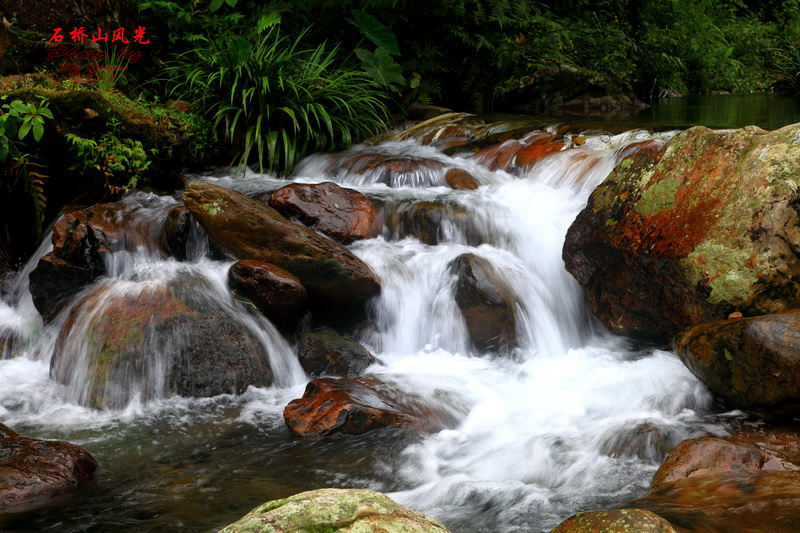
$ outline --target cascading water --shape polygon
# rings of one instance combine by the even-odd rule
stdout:
[[[642,495],[661,459],[679,441],[708,432],[725,433],[724,423],[703,414],[710,400],[703,387],[671,353],[636,348],[599,330],[585,309],[578,286],[562,266],[561,249],[568,226],[615,163],[619,148],[651,134],[634,132],[618,136],[589,136],[583,146],[552,155],[514,176],[407,141],[375,148],[389,158],[425,158],[435,163],[410,175],[347,170],[334,157],[358,160],[364,147],[338,156],[312,156],[296,170],[296,182],[334,181],[359,190],[381,205],[387,225],[382,236],[349,247],[379,275],[384,289],[372,306],[372,325],[359,339],[381,359],[369,372],[454,414],[451,427],[428,436],[400,435],[393,430],[329,441],[300,441],[290,438],[281,418],[282,406],[301,395],[306,380],[292,351],[270,323],[233,299],[226,285],[227,262],[209,259],[204,239],[198,234],[185,262],[167,258],[150,237],[132,241],[110,255],[106,276],[87,290],[103,297],[80,296],[50,324],[43,326],[24,292],[27,274],[24,270],[0,310],[0,330],[15,340],[0,363],[0,420],[21,433],[67,439],[87,447],[101,462],[97,490],[42,512],[11,516],[11,530],[44,529],[58,524],[61,531],[158,530],[212,531],[234,520],[259,502],[323,486],[359,486],[390,492],[396,500],[438,518],[458,533],[545,531],[578,510],[612,506]],[[256,337],[274,371],[274,385],[209,399],[167,398],[162,355],[170,350],[181,331],[150,331],[143,371],[118,382],[117,392],[103,410],[91,409],[85,359],[99,356],[87,330],[113,300],[132,293],[144,299],[181,277],[196,280],[188,289],[214,301],[220,312]],[[477,351],[454,299],[456,277],[451,264],[465,253],[490,263],[499,280],[514,293],[515,344],[493,355]],[[162,220],[176,200],[139,194],[126,199],[140,220]],[[249,173],[242,177],[202,178],[252,194],[273,190],[286,182]],[[443,187],[446,168],[465,168],[484,186],[472,192]],[[73,353],[59,384],[48,378],[51,354],[57,350]],[[434,210],[435,228],[413,212],[420,208]],[[157,236],[160,224],[146,221],[138,231]],[[59,331],[70,326],[72,333],[59,339]]]

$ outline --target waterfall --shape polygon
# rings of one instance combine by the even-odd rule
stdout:
[[[135,221],[131,235],[106,257],[106,275],[82,292],[51,322],[44,326],[26,294],[28,273],[49,249],[46,243],[13,283],[0,306],[0,333],[16,339],[0,358],[0,421],[40,430],[55,425],[78,434],[87,442],[105,442],[120,424],[155,424],[153,412],[173,412],[181,439],[186,431],[186,400],[168,397],[168,355],[191,341],[183,329],[144,324],[137,372],[125,368],[99,392],[88,375],[88,364],[106,349],[92,334],[121,301],[126,306],[146,305],[156,295],[179,288],[256,339],[274,373],[274,384],[199,404],[220,427],[230,428],[230,409],[238,410],[233,420],[270,437],[269,452],[316,482],[388,489],[396,500],[438,518],[458,533],[547,531],[575,511],[614,505],[642,495],[660,461],[680,440],[726,429],[706,415],[711,397],[673,353],[642,348],[603,332],[586,310],[579,287],[564,268],[561,251],[566,231],[594,188],[607,176],[628,144],[656,135],[638,130],[621,135],[587,134],[583,145],[547,156],[528,168],[491,171],[470,157],[446,154],[408,141],[354,148],[341,154],[312,156],[299,165],[292,180],[307,183],[330,181],[359,190],[381,207],[385,224],[383,235],[348,246],[381,278],[382,295],[370,304],[370,326],[359,331],[359,340],[381,360],[367,371],[455,415],[450,428],[402,441],[402,451],[388,456],[370,473],[350,471],[347,461],[325,463],[325,455],[334,453],[330,445],[304,446],[287,437],[280,414],[288,399],[299,397],[307,380],[291,348],[270,322],[232,298],[225,275],[231,263],[211,258],[207,241],[195,223],[184,262],[167,256],[158,243],[166,212],[177,204],[176,199],[137,192],[124,200]],[[497,351],[478,349],[456,300],[458,277],[453,262],[465,255],[488,267],[497,283],[510,291],[514,317],[513,344]],[[248,173],[200,178],[253,195],[270,192],[286,183],[269,176]],[[475,190],[452,190],[446,186],[445,173],[452,168],[468,171],[481,186]],[[425,161],[411,172],[366,167],[367,155],[376,153],[387,161]],[[247,451],[253,436],[223,452],[256,468]],[[337,453],[361,453],[364,441],[337,440]],[[235,487],[243,471],[233,458],[227,486]],[[69,354],[50,368],[52,353]],[[295,453],[311,459],[314,467],[296,461]],[[96,397],[104,399],[102,411],[91,407]],[[82,433],[89,426],[109,436]],[[150,447],[147,436],[136,445]]]

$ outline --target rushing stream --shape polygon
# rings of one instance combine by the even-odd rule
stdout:
[[[371,309],[374,325],[358,339],[382,361],[368,372],[440,405],[455,419],[452,427],[429,435],[410,435],[393,428],[364,435],[310,440],[291,438],[281,414],[288,401],[301,396],[307,381],[291,348],[271,324],[234,300],[226,285],[227,262],[210,259],[203,235],[196,234],[187,262],[168,258],[151,245],[167,212],[179,200],[136,192],[125,200],[138,223],[125,247],[111,256],[107,275],[89,289],[99,294],[72,327],[67,348],[74,355],[65,385],[49,379],[50,359],[68,311],[44,327],[27,294],[27,274],[49,247],[45,244],[18,277],[8,282],[0,310],[0,332],[24,339],[0,357],[0,421],[23,435],[66,440],[86,447],[100,463],[92,484],[36,506],[0,515],[1,531],[103,532],[108,531],[216,531],[264,501],[319,487],[365,487],[389,493],[395,500],[438,518],[455,533],[547,531],[576,511],[620,505],[644,494],[660,461],[679,441],[709,433],[726,434],[727,418],[709,415],[710,396],[673,353],[644,348],[605,334],[587,313],[577,284],[564,269],[561,254],[564,234],[592,191],[612,169],[624,145],[656,135],[637,130],[619,135],[589,135],[583,146],[549,156],[521,175],[489,171],[478,163],[407,142],[383,144],[380,151],[431,158],[469,171],[484,185],[473,192],[446,188],[442,170],[422,170],[379,183],[371,173],[325,172],[327,156],[311,156],[294,174],[298,182],[332,181],[359,190],[381,205],[386,217],[427,201],[448,207],[431,245],[422,242],[399,224],[385,227],[383,236],[349,246],[379,275],[384,290]],[[124,390],[107,391],[113,410],[83,407],[88,390],[81,355],[96,349],[81,327],[118,295],[144,297],[178,277],[269,348],[276,385],[207,399],[164,398],[159,353],[179,339],[164,333],[147,341],[150,350],[144,373],[127,379]],[[518,348],[503,358],[470,352],[466,329],[454,301],[449,262],[466,251],[489,260],[516,295]],[[251,194],[273,190],[286,182],[250,173],[242,177],[219,175],[200,178]]]

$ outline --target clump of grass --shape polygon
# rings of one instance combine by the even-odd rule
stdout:
[[[274,14],[269,18],[262,17],[249,38],[238,35],[221,39],[203,41],[204,45],[178,56],[168,69],[174,81],[172,91],[194,99],[224,135],[227,142],[238,148],[237,163],[241,165],[257,162],[259,170],[282,171],[287,172],[308,153],[345,147],[385,126],[388,115],[383,92],[364,71],[339,66],[337,47],[329,48],[324,44],[310,48],[303,48],[303,32],[293,40],[280,35],[279,18]]]

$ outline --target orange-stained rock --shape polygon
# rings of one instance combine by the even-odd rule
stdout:
[[[307,226],[326,235],[343,244],[349,244],[356,240],[373,238],[379,235],[382,229],[382,223],[377,209],[371,201],[358,191],[343,188],[332,182],[325,182],[317,184],[302,184],[294,183],[278,189],[269,198],[268,203],[285,217],[295,218]]]
[[[338,433],[353,434],[362,434],[372,430],[390,426],[399,426],[416,431],[429,431],[443,426],[442,417],[407,394],[400,392],[377,379],[363,378],[317,378],[308,384],[302,398],[291,401],[284,410],[284,419],[293,435],[308,437],[319,437]]]
[[[590,308],[609,331],[666,345],[677,333],[689,326],[724,318],[736,310],[750,317],[798,307],[800,280],[800,218],[794,207],[800,202],[800,176],[795,169],[800,168],[800,124],[769,132],[753,127],[732,131],[715,131],[702,127],[690,128],[671,138],[660,151],[642,150],[620,161],[616,168],[592,194],[585,209],[576,218],[566,235],[563,253],[566,268],[582,285]]]
[[[229,285],[239,295],[248,299],[268,318],[279,321],[288,320],[296,317],[306,301],[307,291],[298,278],[283,269],[269,263],[255,260],[240,260],[231,266],[228,273]]]
[[[328,175],[337,176],[346,173],[351,173],[360,175],[369,174],[370,180],[376,183],[383,183],[391,187],[404,186],[430,186],[441,185],[443,181],[441,171],[445,168],[445,164],[434,159],[383,153],[371,151],[352,150],[329,156],[329,163],[325,171]]]
[[[67,442],[42,440],[22,436],[0,423],[0,510],[16,505],[29,502],[45,495],[54,494],[73,487],[93,474],[97,467],[95,460],[84,448]]]
[[[504,142],[487,147],[475,153],[473,157],[477,162],[492,171],[505,170],[509,169],[512,165],[518,152],[525,146],[515,139],[511,139]]]
[[[564,142],[555,140],[551,134],[541,134],[525,145],[517,154],[516,165],[523,169],[530,169],[536,162],[545,157],[563,150],[565,146]]]
[[[444,150],[443,145],[450,147],[450,141],[459,141],[465,144],[468,142],[469,136],[463,127],[454,125],[446,125],[446,126],[433,130],[424,136],[421,142],[424,145],[432,145]]]
[[[612,510],[591,511],[579,513],[560,523],[551,533],[677,533],[670,523],[654,513],[639,509],[614,509]]]
[[[445,177],[448,185],[455,190],[474,190],[480,187],[480,182],[468,172],[459,168],[452,168],[446,172]]]

